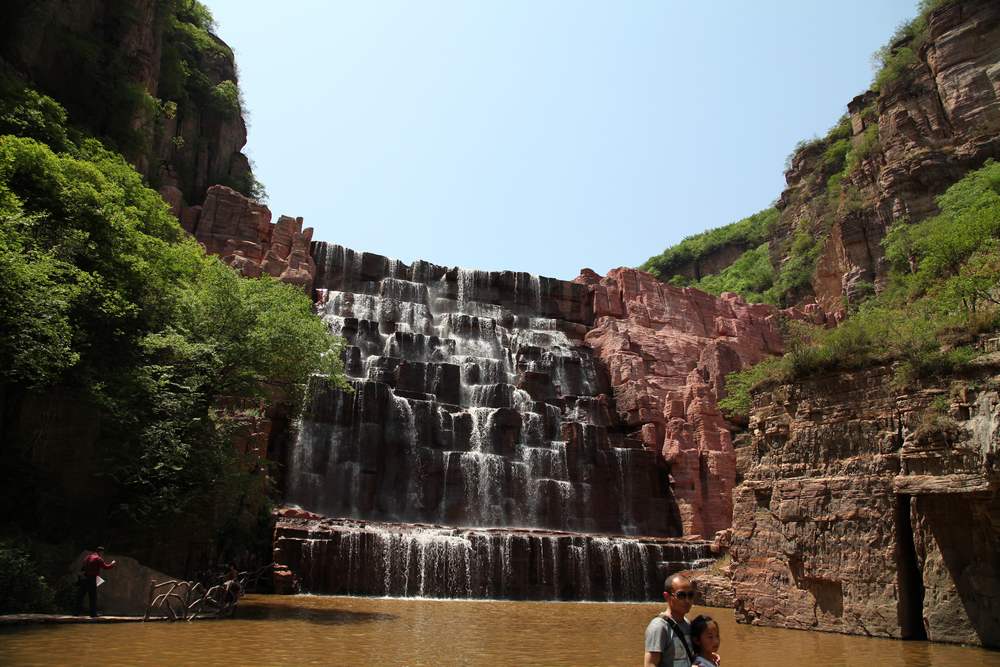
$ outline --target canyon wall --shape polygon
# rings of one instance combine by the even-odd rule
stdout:
[[[735,480],[735,456],[730,435],[735,427],[724,418],[717,405],[725,395],[725,375],[783,351],[778,315],[825,324],[827,316],[815,306],[783,312],[765,304],[748,304],[735,294],[727,293],[718,298],[692,288],[679,288],[661,282],[648,273],[632,269],[614,269],[604,279],[587,269],[575,281],[589,286],[596,321],[584,339],[608,370],[619,419],[648,450],[658,452],[670,466],[675,498],[685,534],[709,537],[730,527],[732,512],[732,491]]]
[[[737,450],[742,483],[734,491],[733,575],[738,620],[748,623],[879,636],[1000,646],[1000,470],[997,465],[1000,448],[1000,358],[995,354],[982,359],[973,375],[911,391],[893,390],[892,369],[882,368],[825,376],[762,391],[755,396],[749,434]]]
[[[144,0],[124,3],[113,0],[88,0],[84,2],[43,1],[7,3],[0,11],[0,68],[16,73],[42,92],[54,97],[68,110],[72,121],[118,149],[170,202],[193,204],[202,202],[210,185],[227,184],[251,195],[253,179],[248,158],[242,152],[248,136],[238,96],[236,64],[231,49],[205,25],[206,21],[185,14],[178,3]]]
[[[822,239],[810,289],[793,297],[817,300],[829,312],[841,308],[843,301],[865,296],[867,285],[883,286],[887,274],[881,242],[890,226],[898,221],[917,222],[937,212],[934,198],[969,171],[978,168],[989,158],[1000,158],[1000,5],[990,0],[971,0],[947,4],[928,15],[925,40],[912,63],[898,77],[884,82],[879,90],[862,93],[848,104],[851,144],[859,158],[856,168],[845,169],[839,188],[831,187],[831,179],[842,166],[830,158],[831,140],[810,143],[793,155],[786,176],[787,186],[778,201],[781,216],[771,235],[772,263],[778,268],[787,258],[794,234],[803,230]],[[909,48],[905,41],[893,48]]]

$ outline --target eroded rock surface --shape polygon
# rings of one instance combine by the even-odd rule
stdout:
[[[593,301],[594,325],[584,339],[608,369],[618,416],[647,449],[660,453],[671,468],[673,489],[686,534],[698,534],[709,537],[731,525],[732,491],[735,480],[735,459],[731,438],[732,427],[722,415],[716,403],[725,396],[725,375],[782,351],[782,341],[776,318],[780,311],[765,304],[748,304],[736,294],[726,293],[719,298],[694,289],[671,286],[640,270],[622,268],[611,271],[603,278],[586,268],[574,282],[588,285]],[[786,311],[784,315],[824,323],[827,317],[814,306],[801,311]]]
[[[898,221],[917,222],[937,212],[935,198],[971,170],[979,168],[987,159],[1000,157],[1000,4],[987,0],[952,2],[929,14],[928,35],[915,64],[877,92],[868,91],[848,103],[854,146],[867,142],[869,148],[856,169],[845,175],[838,201],[830,201],[827,184],[836,169],[826,155],[828,143],[811,143],[795,154],[786,175],[787,187],[777,202],[782,214],[770,241],[773,265],[779,267],[787,254],[793,233],[804,231],[825,238],[812,281],[812,293],[793,294],[791,300],[815,298],[828,312],[841,309],[843,297],[851,300],[866,289],[884,284],[887,274],[881,242],[890,226]],[[829,222],[829,234],[825,233],[822,221]]]
[[[272,223],[270,210],[228,187],[216,185],[209,188],[204,205],[192,207],[179,207],[175,211],[185,229],[211,253],[221,256],[223,260],[248,277],[270,275],[301,288],[311,296],[317,265],[311,256],[310,245],[313,233],[312,227],[303,229],[303,219],[280,216],[276,223]]]
[[[975,381],[976,391],[967,382],[903,394],[893,391],[889,368],[818,378],[764,392],[756,398],[747,450],[740,458],[744,481],[734,492],[733,575],[738,619],[749,623],[890,637],[916,638],[1000,646],[1000,471],[997,466],[1000,443],[1000,399],[996,367]]]

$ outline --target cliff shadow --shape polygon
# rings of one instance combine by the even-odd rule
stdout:
[[[921,559],[923,584],[926,592],[923,609],[928,638],[937,641],[980,643],[985,647],[1000,648],[1000,609],[996,608],[1000,593],[1000,532],[997,528],[1000,517],[1000,492],[985,494],[947,494],[917,497],[914,507],[914,536]]]

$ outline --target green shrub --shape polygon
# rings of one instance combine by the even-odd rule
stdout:
[[[0,314],[0,327],[5,333],[0,339],[0,356],[5,362],[0,371],[0,383],[17,383],[31,387],[42,386],[51,383],[79,361],[80,356],[73,344],[75,329],[70,318],[72,305],[79,297],[83,285],[74,266],[60,259],[58,248],[47,251],[37,249],[27,250],[17,229],[30,226],[34,223],[9,217],[0,226],[0,302],[7,305]]]
[[[772,287],[765,292],[764,301],[783,306],[790,306],[797,296],[811,291],[812,278],[826,235],[818,235],[806,228],[802,228],[794,235],[786,258],[778,270]]]
[[[908,74],[910,69],[919,62],[916,51],[911,46],[902,46],[890,51],[881,61],[882,65],[875,78],[873,85],[874,90],[881,90],[888,84],[901,79]]]
[[[769,358],[743,370],[731,373],[727,375],[725,384],[726,396],[718,402],[720,409],[731,419],[745,418],[750,412],[752,405],[752,392],[759,389],[768,383],[780,382],[785,376],[785,371],[782,358]]]
[[[54,593],[45,578],[39,573],[34,560],[30,554],[12,542],[0,542],[0,614],[33,613],[46,613],[54,610]]]
[[[961,274],[963,266],[976,252],[980,252],[978,266],[985,266],[993,253],[991,244],[1000,238],[1000,164],[989,159],[981,169],[972,172],[949,188],[937,201],[941,213],[915,225],[900,221],[891,227],[883,243],[886,258],[897,273],[914,275],[911,285],[920,290],[925,290],[942,278]]]
[[[232,119],[240,115],[240,106],[239,91],[235,83],[230,80],[225,80],[216,85],[212,90],[211,95],[211,100],[212,108],[223,117]]]
[[[846,157],[851,147],[851,141],[847,138],[843,138],[831,143],[824,152],[821,162],[822,168],[828,171],[839,172],[843,166]]]
[[[215,28],[215,20],[209,8],[197,0],[172,0],[175,14],[178,20],[188,23],[205,31],[213,31]]]
[[[766,241],[770,230],[777,220],[779,215],[777,209],[769,208],[729,225],[706,231],[686,238],[678,244],[667,249],[662,253],[647,260],[640,268],[668,281],[681,266],[699,260],[726,245],[740,245],[750,248],[755,248]]]
[[[863,160],[878,150],[879,150],[879,131],[877,123],[871,123],[865,129],[852,147],[846,155],[844,172],[848,174],[857,170]]]
[[[739,394],[764,381],[789,381],[828,371],[863,367],[873,364],[896,363],[896,383],[906,387],[927,378],[944,376],[962,371],[977,353],[969,346],[976,335],[1000,329],[1000,164],[989,159],[981,168],[966,175],[936,200],[941,213],[915,225],[901,221],[892,227],[883,242],[891,268],[888,286],[879,294],[852,306],[852,315],[834,329],[826,330],[794,322],[786,327],[786,354],[781,358],[736,374],[732,411],[746,408],[750,399]],[[800,234],[792,244],[791,255],[808,258],[815,248],[810,240]],[[780,272],[774,289],[781,289],[784,276]]]
[[[747,251],[731,265],[718,274],[706,276],[702,280],[692,283],[691,286],[716,295],[726,292],[734,292],[740,294],[750,303],[764,302],[764,293],[774,285],[775,272],[770,260],[767,242],[757,247]]]
[[[53,99],[24,86],[12,78],[0,74],[0,135],[9,134],[37,139],[57,151],[64,150],[68,144],[66,124],[67,119],[65,110]]]
[[[928,35],[928,17],[934,10],[957,0],[921,0],[918,5],[918,13],[916,17],[899,25],[890,40],[873,55],[872,60],[877,69],[872,90],[881,90],[885,85],[905,78],[919,61],[918,54]]]

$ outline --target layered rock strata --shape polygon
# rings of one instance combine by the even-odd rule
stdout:
[[[310,387],[297,445],[289,462],[288,500],[325,515],[463,526],[519,526],[624,534],[679,535],[681,527],[672,509],[665,468],[636,440],[626,437],[608,403],[606,379],[583,340],[592,317],[587,290],[581,285],[521,273],[472,271],[416,262],[411,265],[329,244],[315,244],[317,301],[322,317],[346,339],[345,364],[354,392],[345,392],[317,377]]]
[[[178,199],[170,203],[185,230],[204,246],[207,252],[218,255],[248,278],[269,275],[302,288],[310,296],[317,267],[310,250],[313,228],[303,228],[303,219],[281,215],[275,223],[271,223],[272,211],[226,186],[216,185],[208,189],[204,204],[200,206],[184,207]]]
[[[725,394],[725,375],[783,351],[776,309],[765,304],[748,304],[736,295],[726,293],[720,299],[695,289],[670,286],[642,271],[621,268],[610,271],[605,278],[586,270],[574,281],[589,286],[596,323],[584,339],[609,371],[618,417],[647,450],[660,453],[671,469],[673,488],[685,534],[710,536],[729,527],[732,514],[732,491],[735,481],[735,458],[730,434],[733,428],[722,415],[717,404]],[[786,311],[781,315],[825,323],[825,315],[813,305],[804,311]]]
[[[905,394],[892,391],[891,370],[883,368],[819,378],[763,392],[756,397],[749,440],[741,458],[743,482],[734,492],[733,576],[738,620],[748,623],[869,635],[1000,646],[1000,468],[1000,379],[995,365],[973,380]]]
[[[1000,5],[990,0],[949,2],[929,15],[926,38],[915,62],[898,77],[884,83],[879,91],[861,94],[848,104],[854,148],[864,145],[858,167],[844,174],[839,201],[828,203],[827,185],[834,169],[828,156],[829,143],[812,143],[796,153],[786,174],[787,187],[777,203],[782,213],[770,244],[773,266],[779,267],[785,260],[793,234],[803,230],[825,237],[811,285],[816,300],[831,312],[842,308],[842,298],[851,299],[868,284],[882,285],[887,275],[881,242],[890,226],[899,221],[917,222],[936,212],[935,198],[970,170],[978,168],[989,158],[1000,158]],[[829,234],[815,226],[825,219],[829,224]],[[893,48],[910,48],[911,44],[899,43]]]
[[[648,600],[660,597],[664,575],[710,560],[710,544],[704,541],[656,538],[628,539],[619,537],[532,530],[466,529],[357,521],[282,517],[277,522],[274,540],[275,558],[296,574],[302,589],[317,593],[359,595],[560,600]]]

